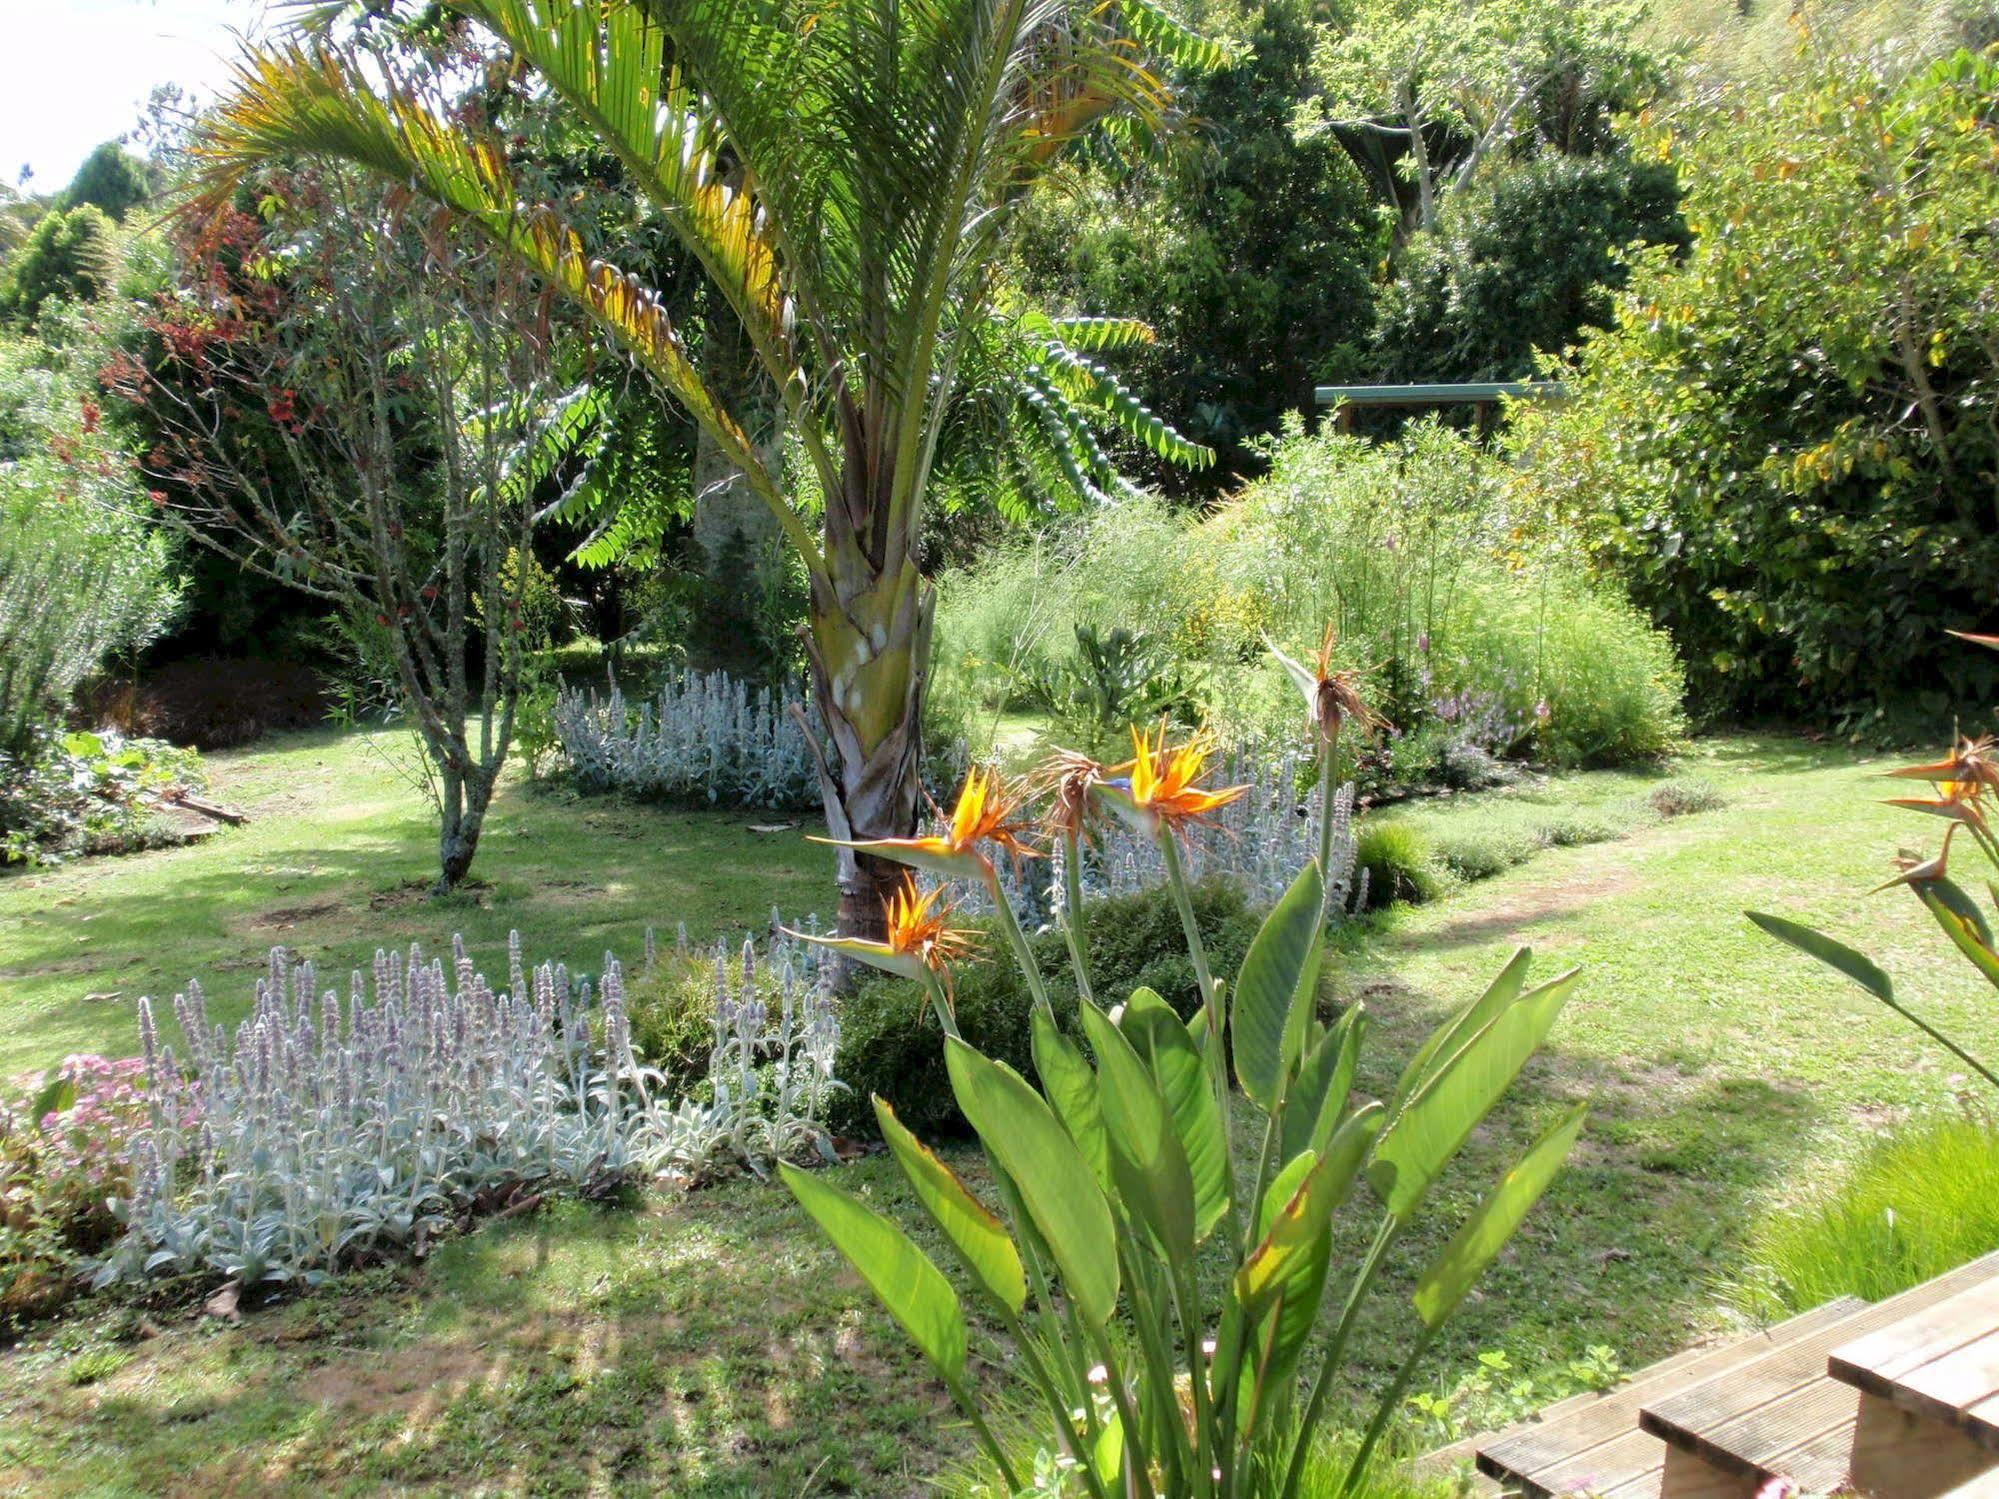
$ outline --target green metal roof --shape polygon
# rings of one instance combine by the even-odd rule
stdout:
[[[1315,386],[1315,400],[1320,407],[1348,403],[1358,406],[1378,406],[1471,403],[1490,403],[1503,397],[1520,398],[1536,397],[1559,398],[1565,393],[1561,381],[1514,381],[1458,383],[1339,385]]]

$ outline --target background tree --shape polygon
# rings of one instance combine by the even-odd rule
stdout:
[[[126,151],[119,141],[108,141],[96,147],[84,161],[68,185],[59,196],[57,206],[70,209],[86,204],[96,207],[113,220],[122,222],[131,209],[145,202],[152,195],[151,175],[145,162]]]
[[[1662,249],[1641,253],[1612,329],[1585,339],[1566,406],[1522,417],[1517,442],[1533,484],[1570,516],[1682,647],[1695,703],[1703,714],[1780,712],[1866,724],[1900,707],[1941,714],[1999,688],[1991,654],[1938,648],[1944,628],[1991,630],[1999,552],[1993,509],[1999,450],[1999,292],[1990,271],[1999,215],[1999,62],[1962,50],[1904,78],[1896,64],[1820,58],[1786,91],[1751,84],[1656,122],[1646,145],[1679,166],[1695,243],[1683,261]]]
[[[335,172],[260,181],[266,224],[227,210],[189,242],[188,291],[153,322],[170,379],[128,357],[106,370],[106,384],[145,410],[157,438],[145,461],[161,514],[191,540],[332,605],[364,669],[380,670],[421,745],[440,821],[438,892],[466,875],[512,738],[529,643],[522,611],[536,575],[531,550],[536,485],[571,434],[573,405],[555,399],[546,329],[523,271],[464,228],[422,219],[400,195],[362,186]]]
[[[753,413],[723,404],[652,287],[589,253],[556,204],[523,201],[485,101],[428,91],[391,47],[361,59],[322,43],[257,56],[202,144],[217,199],[272,157],[301,150],[354,160],[441,203],[579,307],[684,407],[755,492],[807,572],[814,698],[835,749],[823,779],[828,824],[839,839],[907,835],[917,822],[921,725],[934,599],[918,558],[934,462],[964,376],[966,348],[987,337],[1021,192],[1093,124],[1122,111],[1144,126],[1162,122],[1174,96],[1146,55],[1202,61],[1213,53],[1144,0],[1099,5],[1067,0],[955,0],[917,9],[871,0],[622,0],[585,8],[557,0],[457,0],[443,9],[482,27],[510,50],[518,88],[547,87],[594,134],[701,266],[741,327],[808,479],[796,488],[764,458]],[[895,867],[842,852],[841,927],[877,933]],[[1071,405],[1115,422],[1130,414],[1109,392]]]
[[[1443,203],[1435,229],[1411,237],[1398,258],[1395,278],[1380,294],[1365,378],[1382,381],[1481,381],[1525,378],[1534,372],[1536,351],[1562,352],[1588,327],[1604,327],[1611,319],[1615,291],[1625,283],[1624,248],[1635,243],[1684,248],[1690,238],[1679,209],[1678,179],[1670,163],[1634,160],[1622,151],[1582,156],[1548,153],[1511,166]]]
[[[1609,110],[1657,86],[1659,60],[1639,39],[1644,0],[1474,0],[1355,0],[1322,30],[1316,61],[1321,97],[1300,111],[1307,130],[1331,129],[1353,142],[1361,160],[1377,166],[1384,185],[1399,198],[1402,182],[1412,195],[1403,216],[1411,229],[1434,229],[1444,197],[1471,185],[1486,167],[1522,139],[1543,136],[1570,151],[1584,132],[1607,130]]]
[[[0,289],[0,311],[23,323],[34,324],[47,302],[90,302],[113,288],[121,264],[116,230],[109,218],[97,207],[85,204],[69,210],[53,209],[43,216],[10,261],[6,285]]]
[[[1292,114],[1315,86],[1311,68],[1316,31],[1305,0],[1266,0],[1235,21],[1228,63],[1187,83],[1182,104],[1195,126],[1174,141],[1163,167],[1122,157],[1037,193],[1021,247],[1026,284],[1037,300],[1082,312],[1127,314],[1144,319],[1159,337],[1130,363],[1132,386],[1141,399],[1191,437],[1219,449],[1222,462],[1207,476],[1190,477],[1158,464],[1148,476],[1163,485],[1215,494],[1236,475],[1262,468],[1250,445],[1276,429],[1284,412],[1309,407],[1314,379],[1349,359],[1367,337],[1373,268],[1386,248],[1367,184],[1332,135],[1298,136]]]

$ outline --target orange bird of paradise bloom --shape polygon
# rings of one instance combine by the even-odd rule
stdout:
[[[1133,727],[1134,759],[1111,772],[1119,778],[1101,781],[1091,788],[1132,825],[1149,834],[1163,826],[1174,831],[1202,819],[1239,798],[1249,788],[1244,785],[1213,789],[1197,785],[1215,751],[1215,740],[1208,730],[1197,731],[1183,744],[1173,748],[1166,743],[1167,727],[1163,719],[1154,735]]]
[[[1982,801],[1987,791],[1999,794],[1999,762],[1994,753],[1999,742],[1988,736],[1976,739],[1961,738],[1945,760],[1897,769],[1886,773],[1892,778],[1929,781],[1937,794],[1934,799],[1890,797],[1887,804],[1944,818],[1949,821],[1939,853],[1933,860],[1905,864],[1900,875],[1878,888],[1945,877],[1951,839],[1961,826],[1968,826],[1982,842],[1990,837]]]
[[[1036,856],[1036,852],[1019,839],[1026,826],[1014,819],[1024,797],[1022,789],[986,767],[974,767],[967,776],[944,832],[933,836],[864,840],[814,839],[871,854],[949,878],[972,878],[990,883],[995,877],[992,865],[979,846],[990,842],[1015,858]]]
[[[977,954],[977,933],[948,925],[955,911],[941,887],[920,893],[913,877],[906,876],[902,887],[884,901],[886,940],[823,936],[784,929],[787,935],[839,953],[901,977],[921,981],[927,973],[941,977],[949,991],[952,964]]]

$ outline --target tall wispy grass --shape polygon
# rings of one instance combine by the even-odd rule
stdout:
[[[1752,1229],[1747,1248],[1748,1271],[1731,1290],[1731,1298],[1749,1314],[1769,1320],[1812,1308],[1842,1294],[1878,1301],[1999,1248],[1999,1132],[1989,1120],[1970,1116],[1946,1116],[1914,1122],[1875,1146],[1846,1175],[1799,1204],[1771,1214]]]
[[[1164,636],[1201,685],[1206,719],[1238,739],[1288,733],[1296,719],[1295,693],[1263,646],[1265,636],[1300,650],[1316,643],[1325,621],[1338,627],[1340,664],[1363,671],[1368,696],[1404,733],[1584,765],[1657,755],[1680,735],[1680,675],[1669,641],[1623,599],[1584,576],[1569,542],[1517,509],[1508,469],[1473,444],[1428,424],[1396,443],[1375,446],[1340,434],[1307,435],[1294,427],[1276,447],[1271,473],[1209,517],[1189,519],[1152,500],[1130,499],[947,578],[940,587],[937,673],[960,692],[1025,699],[1023,684],[1056,674],[1075,647],[1075,626],[1141,628]]]

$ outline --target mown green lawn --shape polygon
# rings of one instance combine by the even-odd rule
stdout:
[[[796,817],[733,809],[686,812],[614,799],[586,799],[512,778],[502,787],[476,858],[472,886],[437,904],[426,897],[436,869],[435,824],[412,779],[411,745],[403,734],[326,731],[285,736],[255,750],[208,756],[214,796],[247,810],[250,822],[190,848],[78,862],[54,871],[0,876],[0,1080],[15,1079],[77,1050],[136,1051],[135,1007],[139,995],[169,996],[197,976],[224,1020],[242,1012],[267,948],[282,943],[335,975],[368,960],[379,945],[436,944],[461,931],[492,974],[503,973],[507,933],[519,929],[531,959],[554,958],[595,972],[607,948],[635,960],[649,924],[667,941],[681,922],[698,938],[767,928],[773,905],[793,921],[833,907],[831,856],[796,833],[752,832]]]
[[[1409,1242],[1359,1346],[1348,1391],[1382,1381],[1409,1332],[1408,1278],[1534,1126],[1573,1096],[1596,1100],[1577,1158],[1437,1352],[1430,1382],[1445,1385],[1482,1349],[1503,1349],[1525,1371],[1606,1342],[1629,1368],[1728,1327],[1722,1288],[1740,1272],[1742,1232],[1757,1212],[1833,1172],[1869,1135],[1909,1110],[1947,1107],[1962,1082],[1921,1039],[1740,919],[1745,904],[1789,910],[1867,948],[1964,1038],[1999,1051],[1999,1016],[1904,892],[1865,897],[1899,841],[1925,842],[1928,825],[1876,804],[1879,765],[1795,740],[1709,741],[1672,774],[1708,779],[1730,799],[1726,809],[1663,822],[1645,804],[1662,774],[1593,773],[1396,810],[1427,828],[1529,827],[1586,817],[1623,838],[1558,849],[1425,908],[1400,910],[1342,944],[1340,985],[1377,1015],[1366,1082],[1383,1088],[1428,1023],[1479,987],[1519,941],[1533,944],[1544,972],[1582,961],[1586,979],[1549,1048],[1437,1197],[1437,1220]],[[774,1187],[745,1181],[624,1211],[570,1204],[448,1242],[424,1265],[368,1270],[316,1295],[230,1323],[180,1308],[99,1313],[60,1323],[0,1360],[0,1492],[608,1491],[725,1494],[924,1491],[968,1446],[947,1405],[885,1318]],[[24,1073],[74,1048],[130,1049],[132,999],[202,973],[215,1003],[241,1000],[263,947],[275,939],[344,965],[386,940],[443,942],[455,927],[492,954],[511,925],[540,953],[592,966],[604,945],[635,950],[647,922],[707,935],[826,904],[827,861],[796,837],[749,834],[746,815],[676,813],[509,789],[477,871],[493,885],[440,911],[411,896],[427,862],[422,809],[368,757],[371,740],[317,734],[215,763],[220,794],[246,803],[256,821],[205,846],[0,881],[0,1071]],[[908,1203],[878,1157],[842,1169],[847,1181],[908,1218]],[[1357,1254],[1371,1224],[1350,1216],[1346,1247]]]

